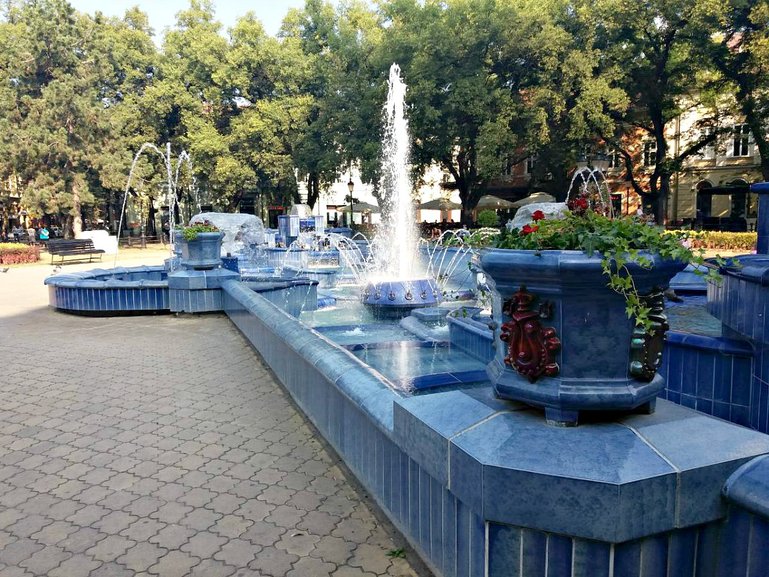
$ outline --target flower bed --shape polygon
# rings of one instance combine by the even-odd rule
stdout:
[[[40,248],[37,246],[18,243],[0,243],[0,264],[12,264],[33,263],[38,261],[40,256]]]

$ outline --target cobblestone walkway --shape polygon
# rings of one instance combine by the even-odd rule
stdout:
[[[355,577],[428,575],[417,560],[400,558],[402,543],[390,525],[375,518],[365,496],[353,487],[237,330],[223,316],[83,318],[37,308],[0,324],[0,576],[101,577],[131,575],[190,576]]]

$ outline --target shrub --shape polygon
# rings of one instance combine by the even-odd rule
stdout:
[[[0,264],[10,264],[33,263],[39,261],[40,252],[40,248],[37,246],[18,243],[0,243]]]
[[[499,225],[499,218],[497,214],[494,210],[487,209],[479,212],[477,216],[477,224],[482,227],[495,227]]]
[[[696,248],[737,251],[744,251],[749,252],[755,250],[757,241],[757,232],[733,232],[711,231],[700,231],[686,230],[684,231],[676,231],[677,234],[688,238],[692,248]]]

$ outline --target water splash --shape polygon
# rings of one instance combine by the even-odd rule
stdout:
[[[396,63],[390,67],[388,95],[384,109],[385,131],[383,143],[382,177],[379,185],[383,192],[385,207],[383,222],[379,227],[376,239],[373,244],[374,272],[375,277],[391,280],[408,280],[416,277],[415,262],[419,235],[416,227],[414,206],[412,200],[412,185],[408,170],[410,162],[410,147],[408,123],[405,112],[405,98],[407,88],[400,75],[400,68]]]
[[[145,142],[141,146],[134,157],[130,167],[125,189],[120,218],[118,225],[117,236],[120,239],[128,197],[133,179],[133,175],[139,160],[146,151],[154,152],[163,160],[166,171],[167,187],[167,201],[169,209],[169,231],[172,236],[175,228],[175,209],[178,204],[178,183],[182,166],[186,165],[192,174],[192,157],[185,151],[181,151],[174,163],[171,153],[171,143],[166,143],[165,152],[152,143]],[[195,196],[195,200],[199,213],[200,209],[200,200],[193,175],[192,189]],[[144,225],[144,220],[142,214],[142,229]],[[115,265],[117,261],[117,251],[115,257]]]
[[[611,200],[611,192],[604,174],[602,170],[595,168],[587,167],[583,167],[575,171],[570,183],[568,191],[567,203],[579,196],[586,198],[590,204],[590,208],[607,215],[613,217],[613,208]]]

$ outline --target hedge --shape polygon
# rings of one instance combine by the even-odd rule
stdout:
[[[20,243],[0,243],[0,264],[10,264],[31,263],[38,262],[40,255],[40,247],[33,245],[28,245]]]
[[[686,231],[676,231],[685,235],[690,240],[692,248],[700,248],[739,251],[743,250],[749,252],[755,250],[757,242],[757,232],[734,232],[712,231],[700,231],[688,230]]]

